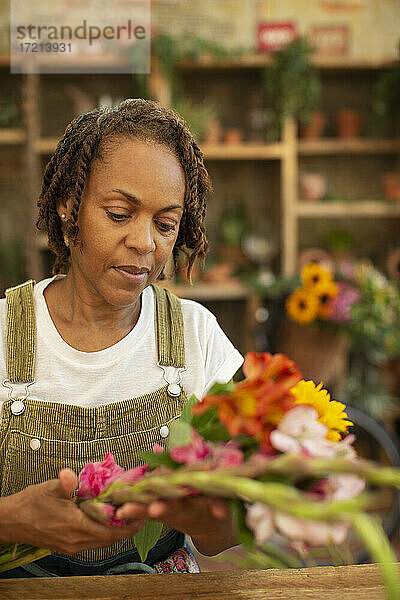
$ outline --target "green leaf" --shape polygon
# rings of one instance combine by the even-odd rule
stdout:
[[[217,441],[228,442],[231,438],[231,437],[224,425],[218,422],[217,423],[213,423],[206,427],[201,431],[201,435],[205,440],[210,441]]]
[[[166,450],[164,453],[157,453],[141,452],[137,455],[146,463],[154,467],[159,466],[166,466],[172,468],[176,468],[177,464],[175,461],[174,462]]]
[[[191,441],[191,437],[192,427],[187,423],[179,420],[171,423],[170,426],[170,433],[168,445],[169,449],[178,446],[188,445]]]
[[[193,405],[198,403],[199,402],[197,397],[193,394],[192,394],[185,404],[181,415],[180,418],[181,421],[190,424],[192,420],[194,415],[192,413],[191,409]]]
[[[235,385],[233,381],[229,381],[228,383],[223,384],[219,383],[215,383],[208,392],[207,395],[222,395],[227,393],[231,393],[234,389]]]
[[[237,537],[240,543],[247,547],[252,548],[254,545],[254,534],[248,527],[245,520],[246,514],[246,509],[243,502],[237,498],[229,499],[229,504],[231,508],[234,526]]]
[[[134,537],[134,541],[142,562],[145,561],[149,552],[154,546],[157,542],[161,534],[162,529],[163,525],[161,522],[153,521],[146,521],[144,526]]]
[[[199,435],[203,436],[203,432],[206,428],[210,426],[211,423],[218,423],[219,421],[217,415],[217,407],[214,406],[204,413],[200,415],[194,415],[191,422],[192,427],[199,433]]]

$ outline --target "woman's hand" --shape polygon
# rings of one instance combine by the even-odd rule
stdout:
[[[194,496],[177,500],[158,500],[150,503],[147,507],[136,503],[126,503],[116,511],[116,517],[130,521],[134,519],[146,519],[160,521],[175,529],[191,536],[196,548],[204,555],[214,555],[239,543],[233,530],[231,511],[225,501],[220,499],[202,496]]]
[[[131,537],[137,533],[143,525],[142,520],[132,520],[127,527],[110,527],[96,522],[85,515],[71,499],[73,491],[78,487],[78,478],[72,469],[62,469],[59,474],[59,479],[50,480],[41,484],[29,486],[17,494],[0,498],[0,543],[23,543],[50,550],[62,554],[71,555],[84,550],[108,546],[121,539]]]

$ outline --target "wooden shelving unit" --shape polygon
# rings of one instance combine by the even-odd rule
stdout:
[[[303,157],[325,156],[328,161],[332,156],[361,155],[400,155],[400,139],[371,139],[365,138],[345,140],[331,137],[317,140],[298,140],[296,123],[289,119],[284,124],[281,142],[270,144],[244,142],[239,144],[202,144],[202,150],[207,161],[280,161],[280,215],[281,273],[291,274],[296,270],[299,241],[299,224],[302,219],[354,217],[396,218],[400,216],[400,207],[395,204],[372,201],[307,203],[298,199],[298,183],[299,163]],[[50,155],[55,149],[59,138],[42,136],[40,129],[40,75],[22,75],[23,86],[26,91],[23,111],[28,130],[18,129],[0,130],[0,145],[22,145],[26,153],[27,177],[30,189],[37,189],[41,174],[41,156]],[[265,55],[251,55],[238,57],[215,59],[204,57],[196,61],[188,60],[182,61],[180,65],[183,77],[190,71],[225,70],[237,73],[246,70],[259,70],[265,67],[271,59]],[[348,58],[333,59],[316,57],[313,62],[322,72],[338,71],[338,78],[342,71],[366,72],[384,69],[394,64],[394,60],[365,61]],[[168,84],[153,63],[150,85],[153,95],[166,104],[170,96]],[[210,286],[190,288],[191,298],[196,293],[205,298],[217,295],[227,298],[246,293],[242,290],[218,291]],[[125,64],[124,59],[106,59],[95,57],[88,57],[79,61],[82,66],[90,66],[94,68],[115,67],[119,60]],[[31,270],[34,277],[40,278],[40,259],[31,257]],[[8,56],[0,55],[0,67],[7,68],[11,62]],[[36,241],[32,253],[39,253],[44,243]],[[180,290],[181,295],[186,293],[184,289]]]
[[[284,147],[282,143],[266,144],[247,143],[235,144],[224,144],[202,144],[201,149],[206,159],[211,160],[258,160],[281,159],[284,153]],[[36,140],[35,147],[37,152],[44,155],[54,153],[59,138],[54,137],[45,137]]]
[[[400,139],[386,139],[382,140],[378,139],[355,139],[343,140],[332,138],[327,138],[319,140],[299,140],[297,148],[298,153],[302,156],[311,156],[324,154],[328,155],[341,154],[390,154],[400,152]]]
[[[348,218],[365,217],[396,217],[400,216],[400,202],[396,203],[384,202],[379,202],[371,200],[364,201],[342,202],[304,202],[299,201],[297,204],[297,213],[299,217],[306,217],[310,218],[319,217],[344,217]]]
[[[210,56],[202,57],[196,60],[182,60],[180,66],[182,70],[188,69],[192,70],[213,69],[258,69],[263,68],[271,62],[271,56],[263,54],[253,54],[244,56],[215,58]],[[392,58],[373,60],[365,60],[349,57],[326,57],[314,57],[312,60],[313,65],[319,69],[326,70],[364,70],[388,68],[392,66],[396,62]]]
[[[17,145],[22,144],[26,141],[26,136],[25,131],[21,128],[4,128],[0,130],[0,145]]]
[[[281,272],[289,276],[296,271],[299,246],[299,229],[301,219],[326,218],[345,218],[372,217],[377,219],[400,216],[400,205],[367,200],[348,202],[322,202],[316,203],[302,202],[298,197],[298,176],[301,158],[325,156],[329,159],[336,156],[400,155],[400,139],[375,139],[361,138],[353,139],[325,138],[314,140],[298,140],[296,123],[288,119],[283,128],[281,143],[260,147],[252,152],[249,146],[242,145],[229,149],[222,147],[212,148],[203,147],[207,160],[258,159],[264,160],[275,159],[280,160],[280,210]],[[270,57],[265,55],[251,55],[242,57],[213,59],[208,57],[195,61],[187,60],[181,63],[182,71],[225,70],[229,71],[258,70],[263,69],[270,61]],[[313,57],[313,65],[323,73],[334,73],[339,77],[348,72],[365,73],[390,68],[396,62],[392,59],[368,60],[354,59],[350,57]]]
[[[400,139],[361,139],[363,138],[345,140],[332,138],[326,138],[318,140],[299,140],[297,146],[298,154],[304,156],[346,154],[388,154],[400,152]]]
[[[232,300],[246,300],[252,296],[251,291],[246,287],[238,282],[239,283],[221,284],[201,283],[192,285],[176,284],[167,282],[163,285],[182,298],[186,298],[198,301]]]

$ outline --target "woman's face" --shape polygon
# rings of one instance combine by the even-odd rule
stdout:
[[[90,292],[107,304],[115,306],[128,306],[136,301],[145,287],[156,281],[172,252],[177,237],[184,204],[185,190],[185,176],[179,161],[167,147],[159,144],[121,138],[106,151],[102,161],[94,161],[83,195],[78,215],[79,232],[76,245],[70,243],[71,257],[71,267],[78,278],[87,284]],[[67,212],[71,205],[67,204]]]

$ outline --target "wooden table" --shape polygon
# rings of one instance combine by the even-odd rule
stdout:
[[[0,579],[0,600],[79,600],[83,598],[89,600],[191,600],[195,599],[210,600],[262,600],[299,600],[320,599],[339,600],[384,600],[384,594],[378,570],[374,564],[340,567],[322,567],[298,570],[266,570],[205,572],[198,574],[141,575],[119,575],[114,576],[8,579]]]

